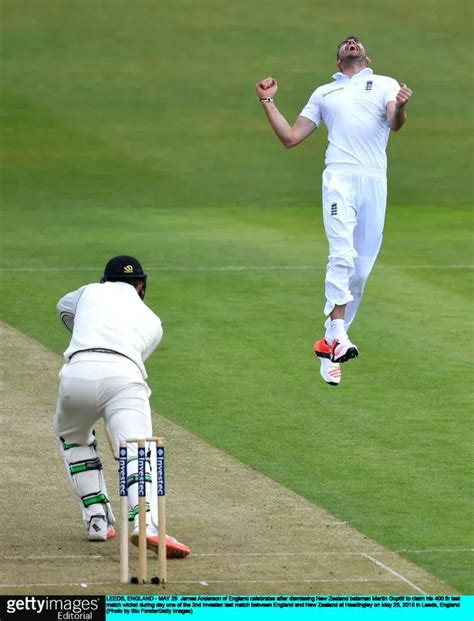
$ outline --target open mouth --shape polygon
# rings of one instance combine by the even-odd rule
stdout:
[[[351,53],[356,52],[354,53],[358,53],[360,51],[360,47],[358,44],[354,43],[348,43],[350,44],[346,44],[346,52]]]

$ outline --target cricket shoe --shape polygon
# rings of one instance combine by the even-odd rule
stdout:
[[[359,355],[358,348],[348,339],[344,341],[340,341],[334,338],[331,345],[331,353],[330,358],[333,363],[343,363],[353,358],[355,358]]]
[[[342,375],[339,363],[331,362],[331,354],[332,350],[330,345],[322,338],[314,344],[314,351],[320,362],[320,372],[321,376],[326,383],[336,386],[340,383]]]
[[[115,537],[115,530],[113,526],[109,525],[106,517],[102,515],[96,515],[91,517],[88,526],[88,537],[89,541],[105,541],[111,539]]]
[[[166,535],[165,541],[166,543],[166,555],[168,559],[184,558],[190,554],[191,550],[188,546],[178,541],[173,537]],[[147,549],[158,553],[159,539],[159,534],[147,534]],[[138,547],[139,543],[139,536],[138,529],[135,529],[130,538],[132,544]]]

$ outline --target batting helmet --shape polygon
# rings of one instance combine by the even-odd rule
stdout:
[[[122,255],[111,258],[106,264],[103,275],[100,282],[126,282],[132,284],[134,283],[131,281],[139,280],[143,281],[144,285],[140,296],[143,300],[145,293],[147,278],[139,261],[134,257],[126,255]]]

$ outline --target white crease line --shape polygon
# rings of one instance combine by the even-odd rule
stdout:
[[[319,551],[283,552],[255,552],[249,553],[243,552],[231,553],[192,553],[191,557],[273,557],[288,556],[292,557],[309,556],[344,556],[359,555],[367,553],[362,550],[348,551],[332,551],[323,550]],[[474,549],[446,549],[439,548],[435,549],[413,550],[409,549],[388,550],[369,550],[372,555],[384,555],[406,553],[422,554],[453,553],[474,552]]]
[[[191,557],[267,557],[292,557],[330,555],[338,556],[351,555],[359,555],[363,553],[360,551],[346,552],[324,551],[315,551],[311,552],[305,551],[300,552],[261,552],[247,553],[243,552],[231,553],[192,553]],[[375,554],[378,552],[371,552]]]
[[[314,265],[279,265],[257,266],[241,266],[237,265],[217,266],[176,266],[146,267],[145,272],[164,272],[235,272],[258,271],[299,270],[303,271],[325,269],[323,264],[318,266]],[[82,272],[95,272],[98,274],[102,273],[103,268],[97,267],[10,267],[1,267],[0,272],[8,273],[12,272],[55,273]]]
[[[245,580],[228,578],[221,580],[204,579],[198,580],[171,580],[166,583],[169,585],[188,584],[203,585],[204,581],[207,585],[220,584],[252,584],[269,583],[274,584],[297,583],[362,583],[387,582],[387,578],[362,578],[320,579],[304,578],[292,580],[293,579],[279,579],[263,578],[256,580]],[[105,581],[93,582],[85,580],[80,582],[46,583],[0,584],[0,589],[5,588],[17,588],[81,586],[117,585],[119,581]]]
[[[269,271],[294,271],[321,270],[325,269],[325,265],[283,265],[249,266],[230,265],[224,266],[177,266],[145,267],[145,271],[162,272],[236,272]],[[91,272],[101,273],[103,268],[97,267],[1,267],[0,272],[13,273],[58,273]],[[417,264],[409,265],[376,265],[373,269],[392,270],[396,270],[400,269],[407,270],[439,269],[452,270],[460,270],[464,269],[469,270],[474,268],[474,264],[416,265]]]
[[[86,583],[88,586],[107,585],[117,585],[118,581],[98,582],[90,582],[86,580],[80,582],[42,583],[30,583],[8,584],[0,584],[0,589],[7,588],[17,588],[40,587],[59,587],[82,586]]]
[[[206,579],[199,581],[184,580],[171,582],[174,584],[200,584],[204,581],[208,584],[225,584],[229,583],[234,584],[258,584],[263,582],[266,583],[319,583],[358,583],[362,582],[366,583],[379,582],[387,582],[387,578],[342,578],[320,579],[314,578],[286,579],[261,578],[256,580],[234,579],[231,578],[218,580]]]
[[[269,552],[203,553],[192,553],[190,558],[233,557],[290,557],[313,556],[347,556],[369,554],[361,550],[349,551],[337,551],[317,550],[315,551],[287,552]],[[370,550],[370,554],[376,556],[407,553],[416,554],[473,553],[474,548],[435,548],[433,549],[424,549]],[[0,559],[6,561],[45,560],[72,559],[81,559],[102,560],[110,557],[102,555],[0,555]]]
[[[419,587],[404,576],[389,567],[380,561],[365,553],[362,553],[361,555],[385,570],[397,578],[401,580],[423,595],[427,595],[428,594]]]
[[[13,556],[5,555],[0,555],[0,559],[8,561],[41,560],[46,560],[69,559],[102,559],[107,558],[102,555],[17,555]]]

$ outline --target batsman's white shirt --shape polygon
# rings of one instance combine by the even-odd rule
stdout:
[[[328,130],[328,147],[326,152],[325,161],[327,167],[376,175],[385,175],[387,166],[386,149],[390,130],[387,123],[386,108],[388,102],[395,100],[400,87],[394,78],[374,74],[370,68],[365,68],[351,78],[340,72],[333,75],[335,81],[318,87],[313,93],[300,115],[309,119],[318,126],[323,122]]]
[[[64,322],[73,332],[70,343],[64,354],[65,361],[69,361],[75,352],[95,348],[101,348],[115,351],[125,356],[134,362],[140,370],[144,380],[148,379],[144,363],[161,341],[163,331],[160,318],[143,302],[132,285],[121,282],[105,282],[86,285],[66,295],[58,301],[57,308]]]

